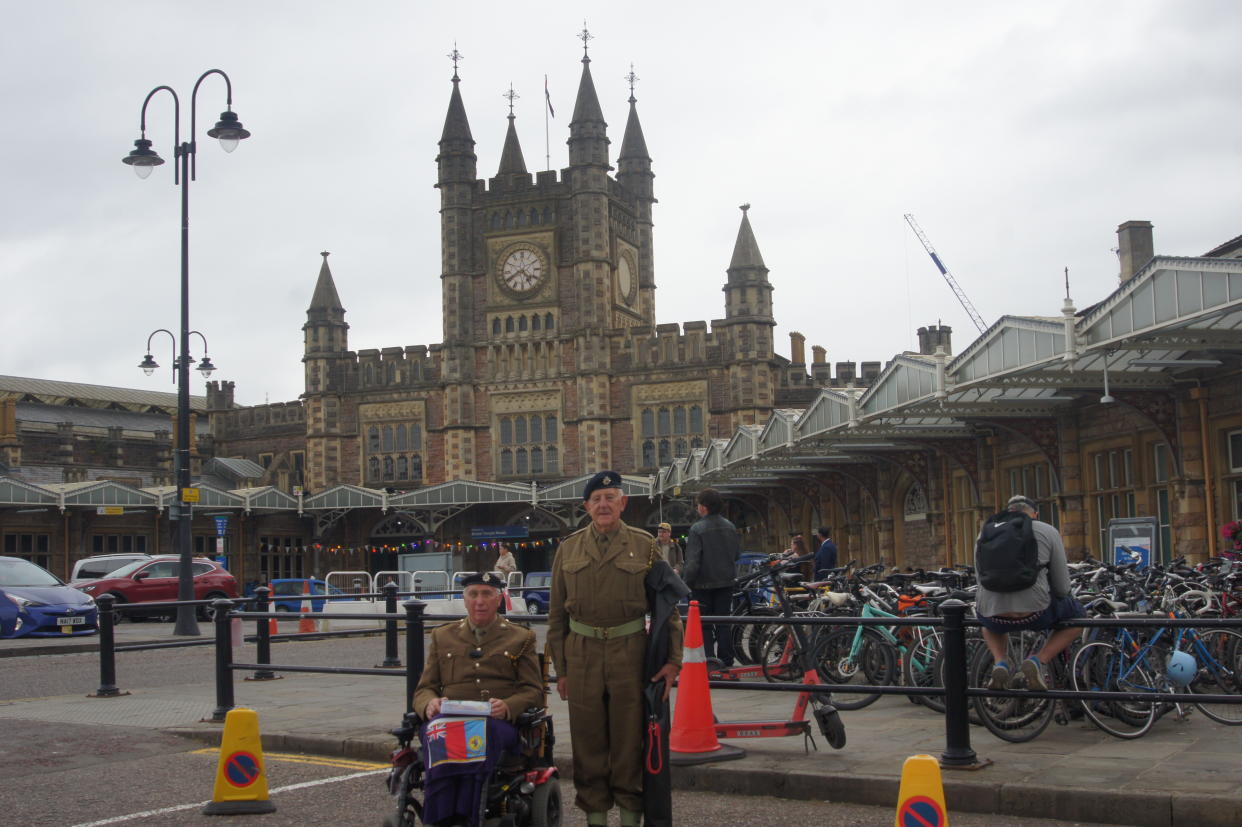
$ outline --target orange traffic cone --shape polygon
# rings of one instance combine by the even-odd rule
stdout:
[[[303,600],[301,605],[299,622],[298,633],[314,633],[318,631],[316,620],[307,616],[312,607],[312,601],[308,600]],[[304,587],[303,596],[311,596],[310,580],[308,579],[304,581]]]
[[[279,624],[277,618],[271,617],[268,622],[269,635],[275,635],[279,634]]]
[[[721,744],[717,738],[712,708],[698,601],[691,601],[685,627],[683,662],[678,684],[673,721],[669,739],[670,762],[674,765],[686,765],[735,759],[745,757],[745,751],[736,747]]]

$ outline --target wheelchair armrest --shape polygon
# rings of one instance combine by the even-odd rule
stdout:
[[[524,729],[532,727],[549,717],[546,708],[539,707],[528,709],[519,715],[514,723],[520,729]]]

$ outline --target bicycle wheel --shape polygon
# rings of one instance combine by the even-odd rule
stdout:
[[[905,652],[902,661],[904,686],[926,688],[943,686],[943,681],[938,670],[939,662],[937,658],[942,648],[943,635],[937,630],[918,627],[920,631]],[[943,712],[945,708],[943,696],[911,696],[924,705],[938,712]]]
[[[732,629],[735,658],[742,664],[756,664],[761,662],[762,648],[765,632],[773,627],[763,624],[757,623],[751,624],[736,624]],[[746,616],[767,617],[776,616],[779,612],[763,607],[752,607],[742,615]]]
[[[881,686],[893,685],[897,673],[895,657],[892,650],[875,632],[864,630],[857,653],[852,655],[856,633],[854,629],[838,629],[822,637],[814,650],[814,657],[820,679],[829,684]],[[864,708],[879,699],[880,694],[846,693],[834,693],[832,703],[837,709],[852,710]]]
[[[1213,629],[1198,634],[1190,644],[1189,652],[1195,656],[1198,668],[1194,679],[1189,686],[1190,693],[1233,695],[1242,694],[1242,634],[1227,629]],[[1195,706],[1206,716],[1214,721],[1231,726],[1242,725],[1242,704],[1204,703],[1195,702]]]
[[[1070,678],[1073,689],[1081,692],[1104,691],[1153,691],[1157,684],[1147,665],[1127,657],[1111,642],[1095,641],[1083,645],[1075,654],[1070,666]],[[1122,739],[1134,739],[1142,736],[1150,729],[1157,716],[1157,705],[1149,702],[1100,700],[1078,702],[1086,715],[1097,727],[1109,734]]]
[[[1053,717],[1055,702],[1049,699],[1032,697],[1017,690],[1014,695],[1007,697],[976,697],[974,706],[983,725],[998,738],[1013,743],[1029,742],[1043,732]],[[989,680],[995,662],[990,651],[985,644],[976,649],[968,668],[968,682],[971,687],[985,688]],[[1009,634],[1009,663],[1021,663],[1032,651],[1037,651],[1042,635],[1025,632]]]
[[[800,678],[801,674],[798,670],[796,658],[790,646],[791,632],[788,626],[772,627],[771,633],[766,638],[759,661],[765,681],[774,682],[788,682]]]

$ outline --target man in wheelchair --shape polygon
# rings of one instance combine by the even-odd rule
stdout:
[[[395,753],[390,786],[398,801],[396,825],[486,825],[559,824],[560,795],[552,760],[551,718],[545,711],[544,681],[534,632],[497,615],[503,598],[504,581],[489,573],[477,573],[462,580],[466,618],[433,629],[425,665],[403,728],[394,731],[402,746]],[[411,745],[417,731],[419,745]]]

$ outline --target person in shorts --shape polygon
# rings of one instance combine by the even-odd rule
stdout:
[[[1059,622],[1084,616],[1085,610],[1070,594],[1070,580],[1067,560],[1061,536],[1054,526],[1038,520],[1038,509],[1034,500],[1019,494],[1008,501],[1006,510],[1023,512],[1030,516],[1032,528],[1038,547],[1039,572],[1035,583],[1029,588],[1014,592],[994,592],[979,586],[975,610],[983,626],[983,637],[995,661],[987,689],[1004,689],[1008,687],[1013,669],[1007,660],[1007,636],[1009,632],[1046,630]],[[1078,627],[1066,627],[1053,632],[1039,652],[1029,657],[1018,667],[1029,689],[1046,691],[1048,687],[1043,669],[1050,660],[1065,649],[1080,632]]]

